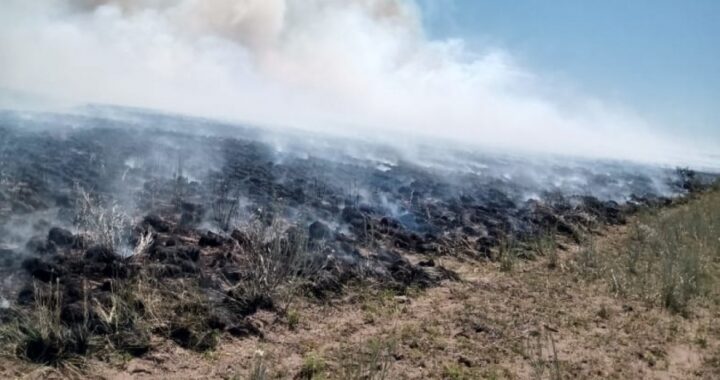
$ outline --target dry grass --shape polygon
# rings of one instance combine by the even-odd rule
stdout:
[[[0,324],[0,355],[9,360],[17,358],[30,362],[61,368],[81,366],[94,356],[127,358],[145,354],[151,349],[153,336],[163,336],[170,339],[175,325],[189,329],[201,339],[188,339],[186,348],[202,350],[213,348],[216,343],[212,335],[216,333],[205,323],[209,309],[205,304],[206,300],[195,281],[173,281],[169,283],[160,283],[150,275],[142,273],[131,279],[109,281],[112,289],[100,299],[90,295],[84,282],[81,320],[68,320],[63,317],[64,310],[63,292],[59,282],[52,284],[36,284],[34,301],[29,307],[16,307],[12,311],[16,316],[11,322]]]
[[[142,355],[149,350],[153,336],[163,337],[174,341],[184,348],[204,352],[214,349],[221,335],[211,320],[213,313],[210,290],[200,288],[199,280],[191,278],[159,279],[152,274],[153,266],[144,267],[141,263],[148,258],[143,254],[153,243],[152,233],[141,234],[128,262],[134,262],[138,270],[129,278],[114,278],[107,281],[111,289],[89,296],[87,288],[83,289],[82,320],[63,320],[62,313],[67,305],[63,302],[62,295],[66,286],[58,282],[51,286],[37,284],[35,301],[27,307],[18,307],[12,311],[20,317],[11,318],[13,322],[1,324],[0,350],[5,357],[18,357],[34,362],[57,366],[79,358],[90,352],[106,355]],[[241,280],[228,289],[227,295],[235,298],[238,304],[233,310],[243,316],[245,306],[253,314],[256,308],[273,307],[287,319],[287,324],[293,328],[299,324],[299,314],[289,306],[299,295],[299,291],[323,264],[308,248],[307,238],[291,226],[256,222],[243,229],[244,239],[236,255],[242,270]],[[117,245],[115,225],[110,226],[105,209],[99,206],[87,195],[82,219],[86,236],[92,236],[95,243]],[[221,298],[227,294],[215,290]],[[260,302],[264,306],[252,306]]]
[[[251,370],[248,378],[251,380],[264,380],[269,379],[268,369],[265,363],[265,353],[259,349],[255,354],[253,366]]]
[[[640,299],[651,305],[659,305],[671,311],[685,315],[692,313],[691,306],[699,302],[720,302],[717,286],[720,273],[720,192],[716,191],[705,194],[670,210],[650,210],[639,215],[629,227],[627,236],[616,244],[611,254],[599,254],[593,243],[586,245],[577,259],[579,264],[585,273],[603,276],[617,295]]]
[[[394,363],[397,352],[398,338],[395,336],[391,336],[385,339],[370,339],[362,345],[348,349],[345,356],[341,354],[338,358],[339,362],[340,377],[348,379],[357,379],[382,380],[389,379],[390,372]]]
[[[75,187],[77,203],[76,208],[75,225],[78,231],[85,241],[93,245],[98,245],[124,257],[133,255],[133,250],[128,247],[127,239],[131,223],[129,216],[122,211],[121,207],[116,204],[105,205],[97,196],[92,194],[79,186]]]
[[[558,245],[557,238],[552,231],[544,231],[533,243],[534,250],[537,255],[546,258],[550,269],[554,269],[558,267],[559,262]]]
[[[498,249],[498,260],[500,264],[500,270],[504,272],[511,272],[515,266],[515,264],[518,258],[518,253],[519,249],[516,245],[516,241],[509,238],[501,240],[500,245]]]
[[[236,255],[242,269],[241,280],[232,286],[233,293],[242,298],[247,299],[268,298],[280,304],[284,310],[288,309],[293,299],[299,295],[299,291],[322,267],[325,263],[317,247],[311,251],[306,234],[296,227],[284,225],[278,221],[274,221],[269,224],[256,220],[236,229],[242,233],[242,242],[240,250]]]
[[[90,343],[90,335],[85,326],[70,327],[61,322],[62,294],[58,283],[46,285],[34,284],[34,306],[27,310],[15,310],[20,316],[12,322],[0,325],[0,353],[6,357],[19,357],[32,362],[56,365],[72,366],[74,360],[89,350]]]

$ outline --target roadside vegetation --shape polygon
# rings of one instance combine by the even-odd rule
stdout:
[[[694,306],[710,303],[720,303],[720,293],[718,289],[718,279],[720,275],[720,191],[715,190],[695,196],[672,209],[651,209],[639,213],[628,227],[626,235],[612,246],[598,247],[594,237],[587,239],[576,260],[581,271],[591,277],[601,277],[617,296],[639,299],[651,306],[663,307],[669,311],[691,317]]]

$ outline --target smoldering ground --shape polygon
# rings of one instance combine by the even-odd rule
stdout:
[[[57,223],[66,228],[72,228],[72,212],[78,187],[98,194],[122,208],[132,218],[141,218],[152,211],[162,212],[184,203],[192,204],[197,215],[177,215],[192,221],[192,227],[221,230],[229,226],[218,226],[212,203],[221,195],[237,209],[231,218],[245,217],[270,210],[306,226],[316,221],[339,226],[347,222],[342,215],[345,209],[364,208],[369,217],[405,220],[405,228],[414,233],[446,234],[467,220],[465,206],[498,208],[496,217],[507,232],[533,230],[525,215],[535,202],[565,202],[586,197],[613,204],[615,208],[648,198],[675,197],[687,191],[686,178],[676,170],[617,161],[572,161],[551,156],[522,157],[466,151],[452,151],[429,145],[425,146],[422,157],[385,145],[356,140],[328,139],[299,132],[292,134],[271,134],[245,128],[247,138],[238,138],[236,128],[207,121],[112,108],[115,118],[26,113],[4,113],[2,154],[3,212],[4,222],[16,232],[4,236],[17,242],[32,232],[46,233],[40,229]],[[175,125],[176,130],[150,128],[146,125]],[[446,209],[434,217],[429,214],[428,207]],[[26,215],[23,223],[10,222],[19,215]],[[38,215],[44,222],[32,222],[28,215]],[[203,133],[181,133],[187,130]],[[351,145],[353,149],[336,148]]]
[[[263,333],[246,318],[261,308],[281,313],[287,289],[322,299],[336,295],[349,283],[368,282],[400,291],[429,287],[458,277],[432,260],[441,255],[462,255],[478,260],[498,260],[498,247],[506,241],[526,242],[549,233],[576,240],[599,224],[620,224],[638,208],[668,204],[688,192],[700,190],[715,177],[686,170],[674,170],[615,161],[577,161],[440,149],[429,144],[422,159],[390,145],[298,132],[277,134],[197,119],[115,108],[93,110],[80,115],[4,112],[0,116],[0,270],[4,280],[0,287],[2,328],[10,328],[0,343],[14,354],[33,361],[52,364],[109,347],[139,356],[151,349],[150,336],[161,335],[195,351],[213,349],[221,332],[241,337]]]

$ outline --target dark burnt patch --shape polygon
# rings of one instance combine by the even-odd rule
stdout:
[[[682,195],[705,190],[717,176],[681,169],[676,171],[608,162],[581,162],[566,166],[561,159],[537,164],[531,160],[472,152],[438,151],[436,146],[427,146],[423,159],[407,160],[401,152],[360,142],[334,141],[321,149],[309,149],[288,138],[282,151],[263,141],[256,131],[231,132],[205,121],[142,114],[149,125],[171,125],[173,130],[145,129],[121,121],[96,118],[49,118],[52,129],[12,114],[0,113],[0,244],[0,275],[13,275],[14,287],[0,291],[22,311],[40,305],[39,293],[54,295],[59,318],[57,331],[44,335],[27,328],[17,354],[36,362],[49,363],[92,351],[89,338],[95,336],[134,356],[150,351],[152,334],[161,335],[186,348],[200,351],[213,349],[221,332],[240,337],[263,334],[248,318],[260,310],[278,311],[277,300],[244,286],[253,253],[297,246],[313,255],[301,265],[285,273],[303,280],[303,290],[322,301],[341,294],[347,284],[368,282],[398,290],[433,287],[445,281],[458,281],[457,275],[439,265],[438,255],[461,255],[475,259],[496,259],[499,244],[510,239],[526,244],[548,232],[576,240],[601,225],[625,223],[627,216],[646,207],[658,207],[680,201]],[[78,232],[78,188],[91,192],[107,209],[121,209],[134,222],[112,249]],[[147,326],[147,315],[158,305],[137,295],[150,283],[169,305],[163,326]],[[262,226],[281,226],[272,241],[260,241],[242,225],[250,221]],[[124,322],[108,321],[110,309],[122,314]],[[23,315],[7,315],[2,320],[22,321]],[[344,152],[349,146],[357,147],[362,154]],[[148,245],[140,252],[132,251],[144,241]],[[206,133],[192,134],[200,125]]]

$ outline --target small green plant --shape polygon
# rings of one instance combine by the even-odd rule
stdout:
[[[557,243],[555,235],[551,230],[547,230],[540,235],[535,242],[535,250],[538,255],[545,257],[548,261],[548,268],[554,269],[558,267],[559,263],[559,258],[558,254]]]
[[[660,276],[661,282],[661,297],[663,306],[672,311],[681,313],[685,312],[690,301],[701,293],[703,271],[700,257],[696,251],[685,250],[676,246],[676,241],[672,240],[672,242],[661,252],[662,256]],[[670,239],[676,239],[679,237],[672,237]]]
[[[287,323],[290,330],[295,331],[297,328],[299,324],[300,320],[300,315],[298,311],[294,309],[291,309],[286,312]]]
[[[302,366],[300,372],[297,377],[304,380],[310,380],[321,379],[326,366],[324,361],[321,356],[314,352],[310,352],[305,358]]]
[[[601,262],[595,242],[592,238],[588,238],[578,252],[577,261],[581,271],[586,276],[592,278],[597,276],[601,269]]]
[[[459,380],[464,379],[463,370],[458,364],[452,363],[453,364],[446,365],[443,370],[443,378],[450,380]]]
[[[518,252],[514,242],[510,237],[504,239],[500,244],[498,253],[500,265],[500,270],[504,272],[510,272],[513,270],[517,257]]]
[[[636,223],[631,226],[630,234],[627,245],[628,246],[627,263],[626,263],[628,274],[635,275],[639,274],[641,260],[645,252],[645,245],[647,241],[646,234],[642,227],[644,226],[639,223]]]
[[[359,353],[346,358],[342,365],[343,370],[343,374],[342,378],[353,379],[382,380],[388,379],[390,369],[391,369],[393,357],[397,347],[397,341],[393,338],[385,340],[372,339],[368,342],[366,348]]]

